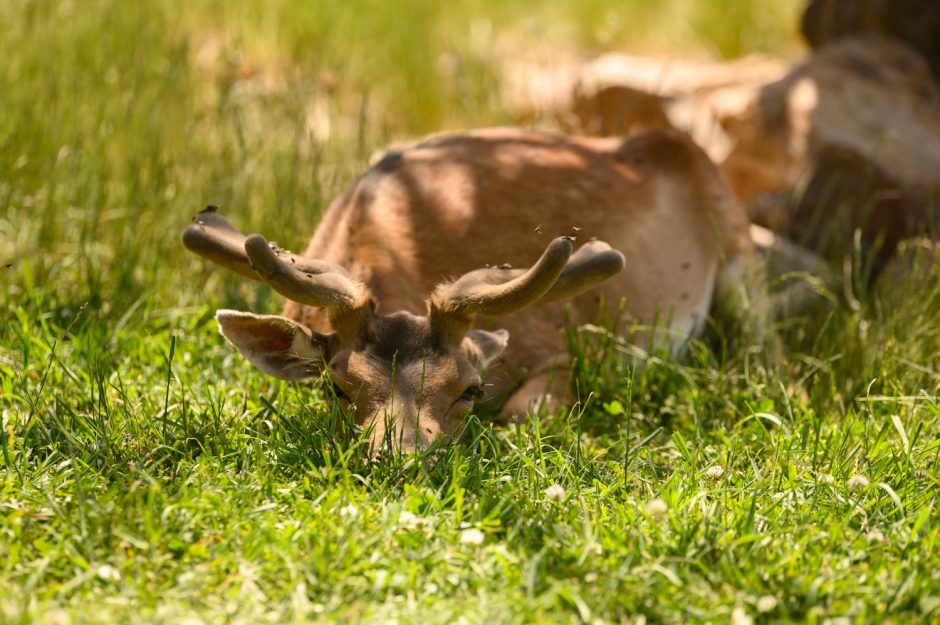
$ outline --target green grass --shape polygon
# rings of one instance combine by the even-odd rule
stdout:
[[[357,443],[333,435],[337,417],[315,390],[265,379],[225,345],[214,329],[213,310],[224,307],[276,312],[281,302],[269,289],[240,281],[182,254],[177,234],[205,203],[218,203],[237,224],[299,249],[326,205],[364,169],[372,150],[419,133],[509,121],[499,99],[494,55],[536,44],[731,56],[752,50],[791,53],[794,2],[499,2],[492,0],[385,2],[151,2],[11,0],[0,5],[0,262],[0,373],[0,622],[417,622],[728,622],[736,609],[759,621],[902,622],[940,619],[940,339],[940,272],[883,290],[857,292],[861,308],[833,306],[781,325],[783,356],[766,367],[764,355],[712,335],[680,361],[656,358],[636,377],[625,369],[622,342],[607,334],[573,329],[574,383],[586,402],[567,413],[539,415],[521,428],[470,423],[461,442],[436,457],[394,458],[366,464]]]

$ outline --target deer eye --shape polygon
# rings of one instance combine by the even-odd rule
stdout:
[[[483,397],[484,391],[482,384],[477,383],[468,387],[463,393],[460,398],[460,401],[473,402]]]

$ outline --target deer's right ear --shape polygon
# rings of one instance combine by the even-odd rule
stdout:
[[[501,356],[508,344],[509,334],[507,330],[501,329],[491,332],[475,329],[469,331],[462,341],[461,347],[463,352],[480,372],[484,371],[492,362]]]
[[[289,381],[296,381],[319,375],[335,346],[336,339],[335,334],[326,335],[315,332],[285,317],[273,315],[261,315],[229,310],[220,310],[215,314],[221,334],[228,340],[256,367],[272,376]]]

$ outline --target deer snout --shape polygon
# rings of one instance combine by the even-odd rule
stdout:
[[[370,446],[374,453],[385,448],[408,453],[425,449],[441,436],[441,429],[426,409],[422,410],[417,403],[409,398],[396,398],[375,412],[368,426],[372,427]]]

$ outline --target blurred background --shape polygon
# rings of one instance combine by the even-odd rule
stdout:
[[[734,0],[585,0],[511,1],[506,0],[289,2],[281,0],[158,0],[136,3],[107,0],[16,0],[0,3],[0,192],[0,259],[11,265],[2,272],[5,315],[13,306],[32,301],[41,311],[82,306],[103,316],[121,315],[142,298],[158,308],[204,301],[205,288],[237,302],[247,290],[184,253],[177,236],[192,215],[207,203],[217,203],[243,230],[260,230],[282,243],[301,249],[326,205],[366,167],[371,154],[386,145],[438,131],[518,122],[502,92],[506,62],[575,63],[605,51],[702,60],[728,59],[756,52],[792,59],[804,51],[797,32],[801,1],[773,0],[757,3]],[[552,129],[553,118],[526,119],[530,125]]]
[[[268,290],[243,285],[184,254],[177,235],[196,211],[212,202],[245,231],[261,231],[285,246],[302,249],[328,203],[356,178],[381,149],[435,132],[504,124],[588,134],[619,134],[663,126],[687,130],[721,167],[752,218],[836,260],[858,246],[868,267],[880,272],[901,239],[935,230],[940,182],[940,4],[926,0],[768,0],[758,3],[739,0],[505,0],[290,2],[282,0],[155,0],[141,4],[107,0],[17,0],[0,5],[0,252],[3,295],[8,304],[36,306],[37,312],[84,306],[98,317],[124,315],[133,305],[165,309],[203,302],[206,287],[230,304],[278,309]]]

